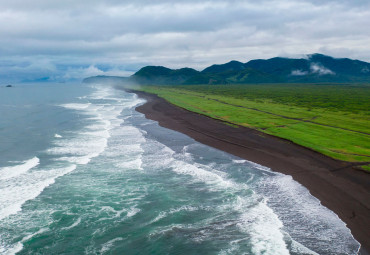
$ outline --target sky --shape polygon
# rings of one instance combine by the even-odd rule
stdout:
[[[285,57],[302,57],[306,54],[320,53],[340,58],[345,57],[370,62],[370,0],[364,0],[227,0],[200,1],[192,0],[137,0],[133,1],[117,0],[65,0],[61,1],[41,0],[0,0],[0,83],[46,80],[57,82],[82,79],[94,75],[112,75],[129,76],[145,65],[160,65],[172,68],[190,67],[199,70],[213,64],[219,64],[235,60],[246,62],[252,59],[265,59],[278,56]]]

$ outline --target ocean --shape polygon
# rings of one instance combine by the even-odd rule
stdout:
[[[67,84],[22,84],[10,88],[0,87],[0,254],[225,254],[357,254],[360,246],[344,223],[290,176],[275,172],[263,166],[239,158],[199,143],[183,134],[163,128],[134,109],[145,101],[135,95],[105,84]]]

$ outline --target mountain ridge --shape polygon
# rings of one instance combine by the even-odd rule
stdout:
[[[360,82],[370,82],[370,63],[358,60],[354,60],[347,58],[337,58],[317,53],[309,54],[306,58],[292,58],[276,57],[268,59],[255,59],[244,63],[234,60],[228,62],[224,64],[214,64],[200,71],[188,67],[177,69],[172,69],[161,66],[146,66],[142,68],[130,77],[125,77],[120,80],[116,77],[112,78],[124,82],[146,85],[159,85],[214,84],[237,84],[260,83],[313,83],[330,82],[337,83]],[[97,76],[84,79],[84,83],[103,79],[107,81],[109,76]]]

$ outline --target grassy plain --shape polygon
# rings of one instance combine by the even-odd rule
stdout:
[[[370,85],[340,84],[258,84],[254,85],[206,85],[184,86],[146,86],[141,89],[147,92],[153,93],[180,107],[224,121],[230,124],[245,126],[279,137],[290,140],[295,143],[309,148],[336,159],[352,162],[363,162],[362,169],[370,170]]]

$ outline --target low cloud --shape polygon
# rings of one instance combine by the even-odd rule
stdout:
[[[124,70],[120,70],[116,68],[105,71],[102,70],[95,66],[92,65],[86,68],[71,68],[68,70],[66,72],[62,77],[65,80],[75,80],[82,79],[87,77],[100,75],[113,76],[129,76],[133,74],[133,72]]]
[[[365,67],[360,71],[363,73],[369,73],[370,71],[368,67],[367,66]]]
[[[0,83],[13,82],[30,82],[41,79],[45,81],[56,82],[72,81],[81,80],[87,77],[99,75],[114,76],[128,76],[133,75],[134,71],[127,70],[123,67],[108,66],[104,68],[100,68],[94,65],[86,66],[82,66],[70,64],[62,65],[58,65],[49,61],[40,61],[31,62],[15,63],[9,64],[12,62],[2,63],[0,61]]]
[[[292,76],[303,76],[308,74],[308,72],[307,71],[299,70],[293,70],[291,73]]]
[[[335,72],[334,72],[327,68],[319,64],[315,63],[311,63],[310,68],[312,73],[320,75],[335,75]]]

